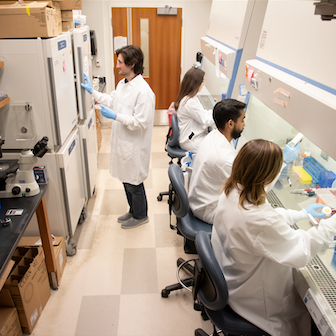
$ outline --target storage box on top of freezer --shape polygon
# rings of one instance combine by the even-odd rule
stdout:
[[[33,330],[51,294],[48,276],[42,247],[30,248],[18,247],[14,252],[12,258],[15,262],[14,268],[5,283],[4,288],[9,290],[12,298],[17,309],[22,329],[24,333],[31,333]]]
[[[55,9],[50,7],[48,2],[33,2],[29,3],[5,5],[0,5],[0,38],[17,38],[40,37],[53,37],[58,35],[59,31],[57,13]]]
[[[0,290],[0,336],[22,336],[22,331],[18,315],[17,310],[11,297],[10,292],[6,289]]]
[[[82,8],[82,0],[64,0],[60,2],[61,6],[61,10],[81,10]]]

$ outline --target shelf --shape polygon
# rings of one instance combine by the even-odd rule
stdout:
[[[10,102],[10,97],[5,98],[3,101],[0,102],[0,108],[1,108]]]

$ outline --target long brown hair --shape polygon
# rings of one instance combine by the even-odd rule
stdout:
[[[191,98],[197,94],[200,87],[203,81],[205,73],[203,70],[196,68],[190,68],[186,73],[182,81],[178,95],[174,103],[174,107],[176,111],[177,110],[179,106],[181,100],[186,96],[188,96],[188,98]]]
[[[261,139],[256,139],[248,142],[241,148],[234,161],[231,175],[227,180],[224,187],[225,194],[228,195],[233,188],[237,188],[239,190],[238,184],[243,187],[239,199],[239,205],[246,209],[243,204],[246,200],[249,204],[258,205],[265,203],[266,197],[266,192],[264,187],[272,182],[279,173],[282,165],[283,157],[281,148],[276,143]]]

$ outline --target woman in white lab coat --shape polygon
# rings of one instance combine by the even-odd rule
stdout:
[[[307,213],[321,217],[315,210],[324,206],[320,204],[314,204],[301,211],[278,209],[273,209],[271,205],[266,202],[266,191],[276,180],[282,165],[283,155],[279,146],[269,141],[258,139],[247,142],[239,152],[233,164],[231,177],[225,183],[224,191],[219,200],[214,222],[211,240],[214,252],[228,284],[229,294],[229,305],[237,313],[271,335],[296,336],[306,336],[311,334],[311,320],[307,310],[294,287],[293,278],[293,268],[299,268],[305,266],[319,252],[328,248],[336,232],[336,216],[326,219],[322,219],[318,228],[313,227],[307,231],[292,229],[290,225],[304,218],[308,218]]]
[[[215,125],[212,114],[212,110],[205,110],[199,100],[197,94],[202,88],[204,84],[204,76],[205,74],[203,70],[195,68],[191,68],[186,73],[182,81],[178,95],[174,103],[175,110],[177,111],[177,115],[179,128],[179,144],[181,148],[196,153],[200,144],[207,134],[209,127],[215,127]]]

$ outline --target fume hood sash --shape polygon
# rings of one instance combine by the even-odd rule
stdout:
[[[227,78],[231,79],[233,72],[236,55],[236,50],[229,47],[207,36],[201,38],[201,50],[204,56],[212,63],[219,68],[219,71],[223,73]],[[218,53],[218,58],[216,57],[216,53]]]
[[[260,60],[253,59],[246,61],[246,78],[245,82],[247,90],[295,128],[306,136],[326,153],[334,159],[336,159],[336,138],[335,134],[336,120],[336,95],[321,88],[306,81],[275,67],[265,63]]]

